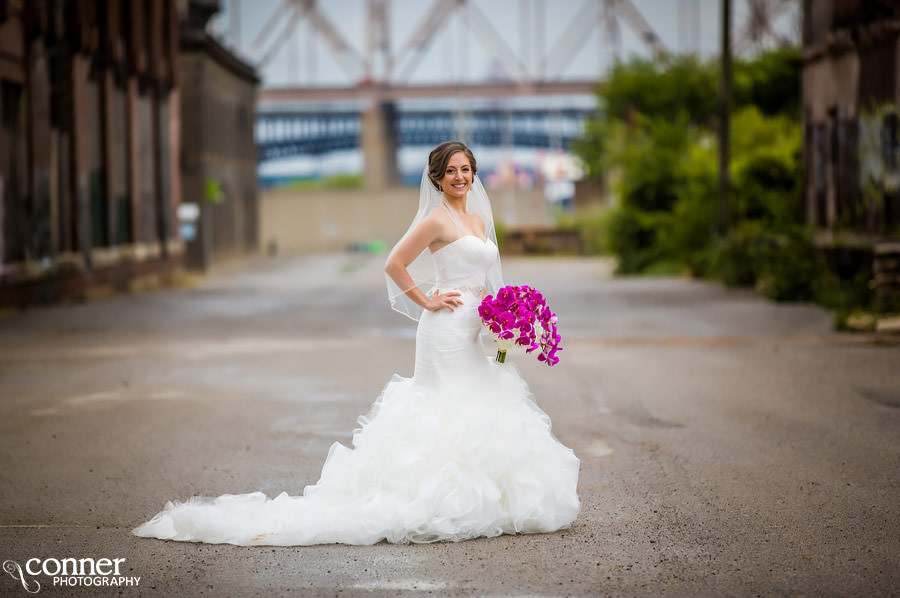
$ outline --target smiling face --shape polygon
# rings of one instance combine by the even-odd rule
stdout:
[[[468,158],[462,151],[453,154],[449,160],[442,179],[440,181],[440,186],[446,198],[465,198],[468,191],[471,185],[473,177],[472,167]]]

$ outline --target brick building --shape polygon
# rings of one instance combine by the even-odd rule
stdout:
[[[897,0],[804,0],[803,41],[804,49],[803,88],[806,164],[806,200],[808,220],[823,230],[851,232],[871,240],[887,237],[897,237],[900,232],[900,162],[898,158],[898,109],[900,101],[900,4]]]
[[[253,134],[257,77],[253,70],[210,37],[205,30],[207,19],[219,9],[218,0],[0,0],[0,307],[19,307],[159,283],[184,264],[205,269],[213,259],[257,250],[256,153]],[[177,216],[183,198],[196,204],[200,216],[191,235]]]
[[[219,8],[218,0],[190,0],[181,22],[179,63],[181,88],[182,158],[181,162],[183,201],[198,206],[199,218],[194,229],[186,234],[186,265],[203,270],[215,261],[256,251],[258,233],[257,152],[254,135],[258,78],[255,70],[222,46],[206,32],[207,21]]]
[[[179,130],[177,0],[56,0],[32,1],[0,0],[0,253],[0,306],[19,306],[83,295],[89,287],[127,288],[137,279],[163,275],[181,263],[183,248],[177,236],[173,213],[180,200],[177,151]]]
[[[805,132],[805,194],[808,220],[818,231],[818,245],[829,258],[832,269],[846,279],[864,272],[873,281],[880,309],[887,311],[900,311],[900,130],[900,0],[804,0],[803,45],[803,93]]]

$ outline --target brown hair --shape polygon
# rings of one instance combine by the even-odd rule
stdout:
[[[455,153],[462,152],[468,159],[471,167],[473,176],[477,173],[476,161],[472,152],[463,142],[457,141],[447,141],[439,145],[432,150],[429,155],[428,166],[429,178],[437,190],[441,190],[439,182],[444,177],[446,169],[450,159]]]

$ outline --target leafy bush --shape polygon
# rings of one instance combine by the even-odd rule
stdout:
[[[732,216],[738,221],[747,219],[763,221],[776,228],[798,223],[797,214],[801,196],[797,188],[798,184],[790,164],[769,155],[755,155],[748,159],[738,174],[734,187],[734,195],[732,202],[734,209]]]
[[[737,222],[747,219],[760,220],[775,230],[785,230],[803,224],[802,167],[802,132],[799,122],[782,116],[767,117],[753,106],[738,111],[733,117],[733,135],[731,173],[733,182],[731,204],[732,219]]]
[[[809,236],[799,231],[795,231],[789,234],[775,237],[769,245],[769,251],[763,256],[759,275],[756,282],[756,289],[765,296],[776,301],[806,301],[815,298],[815,284],[821,268],[817,254]]]
[[[709,275],[721,279],[727,286],[753,286],[756,282],[760,270],[762,256],[770,249],[766,246],[770,241],[763,233],[759,224],[750,222],[731,230],[727,236],[713,240],[706,254],[707,260],[706,269]]]
[[[816,281],[816,299],[830,309],[838,310],[838,314],[848,314],[857,309],[872,311],[881,311],[883,306],[878,306],[873,288],[870,284],[874,278],[871,251],[853,244],[847,245],[837,240],[823,250],[829,265]]]
[[[684,181],[681,166],[685,149],[688,142],[688,126],[684,117],[673,120],[639,118],[639,128],[631,133],[631,138],[618,157],[623,173],[620,189],[622,204],[631,208],[650,212],[670,210],[677,199],[679,190]]]
[[[658,230],[669,215],[662,212],[648,212],[626,207],[622,207],[612,210],[606,225],[606,246],[618,257],[617,274],[633,274],[643,272],[657,262],[666,259],[665,251],[657,241]]]
[[[694,275],[707,276],[718,272],[730,284],[754,285],[760,271],[752,262],[764,258],[763,247],[773,244],[773,235],[783,236],[802,224],[800,126],[783,117],[767,117],[751,106],[735,113],[730,214],[735,229],[730,237],[716,240],[715,233],[718,214],[718,156],[712,133],[689,124],[685,119],[666,121],[641,117],[637,119],[638,127],[621,141],[621,147],[606,152],[608,160],[620,169],[623,178],[616,188],[619,204],[604,222],[605,248],[619,257],[620,273],[637,273],[652,270],[654,262],[677,263]],[[779,296],[789,292],[772,291]]]
[[[797,116],[799,112],[802,97],[800,72],[801,74],[802,53],[799,48],[781,48],[767,52],[748,60],[738,60],[734,62],[733,81],[734,98],[736,106],[754,106],[767,115],[783,114]]]
[[[691,56],[670,56],[659,60],[633,58],[627,62],[615,63],[599,91],[608,115],[613,119],[628,120],[636,113],[652,116],[656,118],[671,120],[687,115],[692,123],[705,123],[715,114],[717,103],[717,71],[711,62],[702,62]]]
[[[789,232],[775,233],[767,229],[758,221],[745,221],[724,238],[716,241],[709,252],[709,272],[729,286],[752,286],[763,295],[775,301],[801,301],[813,299],[816,294],[816,286],[821,266],[813,244],[808,234],[799,228]]]
[[[687,267],[688,271],[697,276],[706,276],[708,271],[708,253],[710,244],[713,240],[718,212],[718,179],[716,150],[708,133],[701,132],[692,139],[680,165],[683,181],[677,191],[678,198],[673,207],[669,226],[659,231],[659,240],[667,254]]]
[[[875,305],[867,273],[844,275],[831,272],[804,226],[802,131],[800,121],[800,50],[779,49],[748,60],[735,61],[730,174],[729,232],[721,237],[716,234],[718,211],[718,156],[713,126],[716,120],[717,64],[688,58],[669,58],[659,61],[636,59],[616,65],[598,91],[602,113],[587,125],[585,137],[574,145],[591,175],[612,178],[613,206],[601,214],[572,219],[568,225],[579,229],[588,252],[603,251],[617,255],[619,273],[667,273],[685,269],[695,276],[717,277],[729,285],[751,286],[771,299],[781,301],[813,299],[839,311],[839,320],[857,308]]]

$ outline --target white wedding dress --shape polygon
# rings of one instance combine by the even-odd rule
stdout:
[[[550,418],[531,400],[528,388],[511,364],[499,364],[489,357],[480,337],[482,325],[476,310],[482,297],[485,274],[498,255],[495,244],[467,234],[432,254],[440,292],[459,290],[464,305],[454,310],[424,311],[417,328],[414,377],[406,379],[395,374],[354,432],[351,449],[335,441],[330,449],[317,484],[305,487],[301,497],[282,493],[273,499],[260,492],[167,503],[164,510],[132,532],[137,535],[171,540],[248,545],[374,544],[384,539],[392,543],[451,541],[504,534],[550,532],[569,526],[581,509],[576,489],[580,460],[552,435]]]

